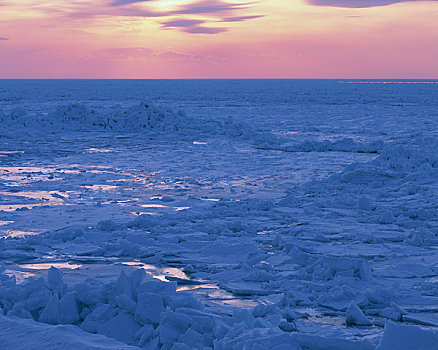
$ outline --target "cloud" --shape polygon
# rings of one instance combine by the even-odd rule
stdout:
[[[216,34],[224,32],[228,31],[227,30],[226,28],[222,28],[214,27],[216,28],[207,27],[196,26],[192,27],[189,27],[184,29],[183,31],[194,34]]]
[[[205,21],[201,20],[181,19],[175,19],[177,20],[172,20],[165,22],[162,23],[163,27],[167,28],[184,27],[191,27],[199,25],[203,23],[205,23]]]
[[[386,6],[391,5],[397,3],[404,2],[423,1],[425,0],[307,0],[311,5],[322,6],[338,7],[353,8],[362,8],[382,6]],[[431,1],[438,1],[436,0],[428,0]]]
[[[237,11],[241,11],[249,6],[249,4],[237,3],[230,3],[219,0],[203,0],[188,4],[183,6],[176,10],[167,12],[167,15],[173,15],[177,14],[186,16],[191,15],[202,15],[219,19],[204,20],[185,18],[178,18],[161,23],[163,28],[177,28],[184,32],[194,34],[217,34],[227,31],[227,28],[221,27],[207,27],[201,25],[211,22],[239,22],[262,17],[262,15],[232,16],[222,18],[223,15],[232,14]]]
[[[200,20],[181,19],[171,20],[172,21],[163,22],[162,25],[165,28],[180,28],[184,32],[194,34],[216,34],[224,32],[228,29],[225,28],[211,27],[204,27],[200,25],[206,23],[206,21]]]
[[[223,18],[221,22],[239,22],[248,20],[253,19],[261,18],[262,17],[266,17],[263,15],[251,15],[247,16],[229,17]]]
[[[263,15],[251,15],[246,13],[254,3],[242,0],[229,1],[219,0],[197,0],[185,1],[185,4],[169,7],[159,10],[151,5],[155,0],[103,0],[92,4],[88,4],[84,2],[74,2],[72,6],[64,8],[58,17],[62,19],[66,17],[70,19],[83,20],[91,19],[101,17],[128,17],[149,18],[162,19],[161,25],[163,29],[172,29],[192,34],[216,34],[225,32],[227,29],[224,24],[219,27],[213,27],[214,23],[240,22],[252,19],[263,17]]]
[[[6,41],[10,39],[5,37],[0,37],[0,41]]]
[[[151,1],[152,0],[115,0],[109,5],[112,6],[121,6],[130,4],[135,3]]]
[[[223,14],[246,9],[251,4],[245,3],[230,3],[219,0],[202,0],[194,3],[188,4],[173,12],[177,14],[215,14],[219,13]]]

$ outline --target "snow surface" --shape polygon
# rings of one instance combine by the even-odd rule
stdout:
[[[0,349],[325,349],[438,349],[438,84],[368,84],[344,81],[292,80],[80,81],[1,81],[0,89]]]

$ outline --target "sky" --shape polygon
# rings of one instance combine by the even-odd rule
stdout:
[[[438,0],[423,1],[413,0],[181,0],[57,0],[46,1],[25,0],[0,0],[0,78],[336,78],[438,79]]]

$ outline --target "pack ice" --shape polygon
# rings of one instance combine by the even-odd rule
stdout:
[[[291,80],[219,81],[40,81],[0,81],[0,349],[252,349],[438,350],[438,81],[409,82],[307,81]]]

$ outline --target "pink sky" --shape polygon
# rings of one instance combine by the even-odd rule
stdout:
[[[206,0],[62,0],[44,1],[22,0],[0,0],[0,78],[418,78],[438,78],[438,1],[352,0],[262,0],[258,1]]]

